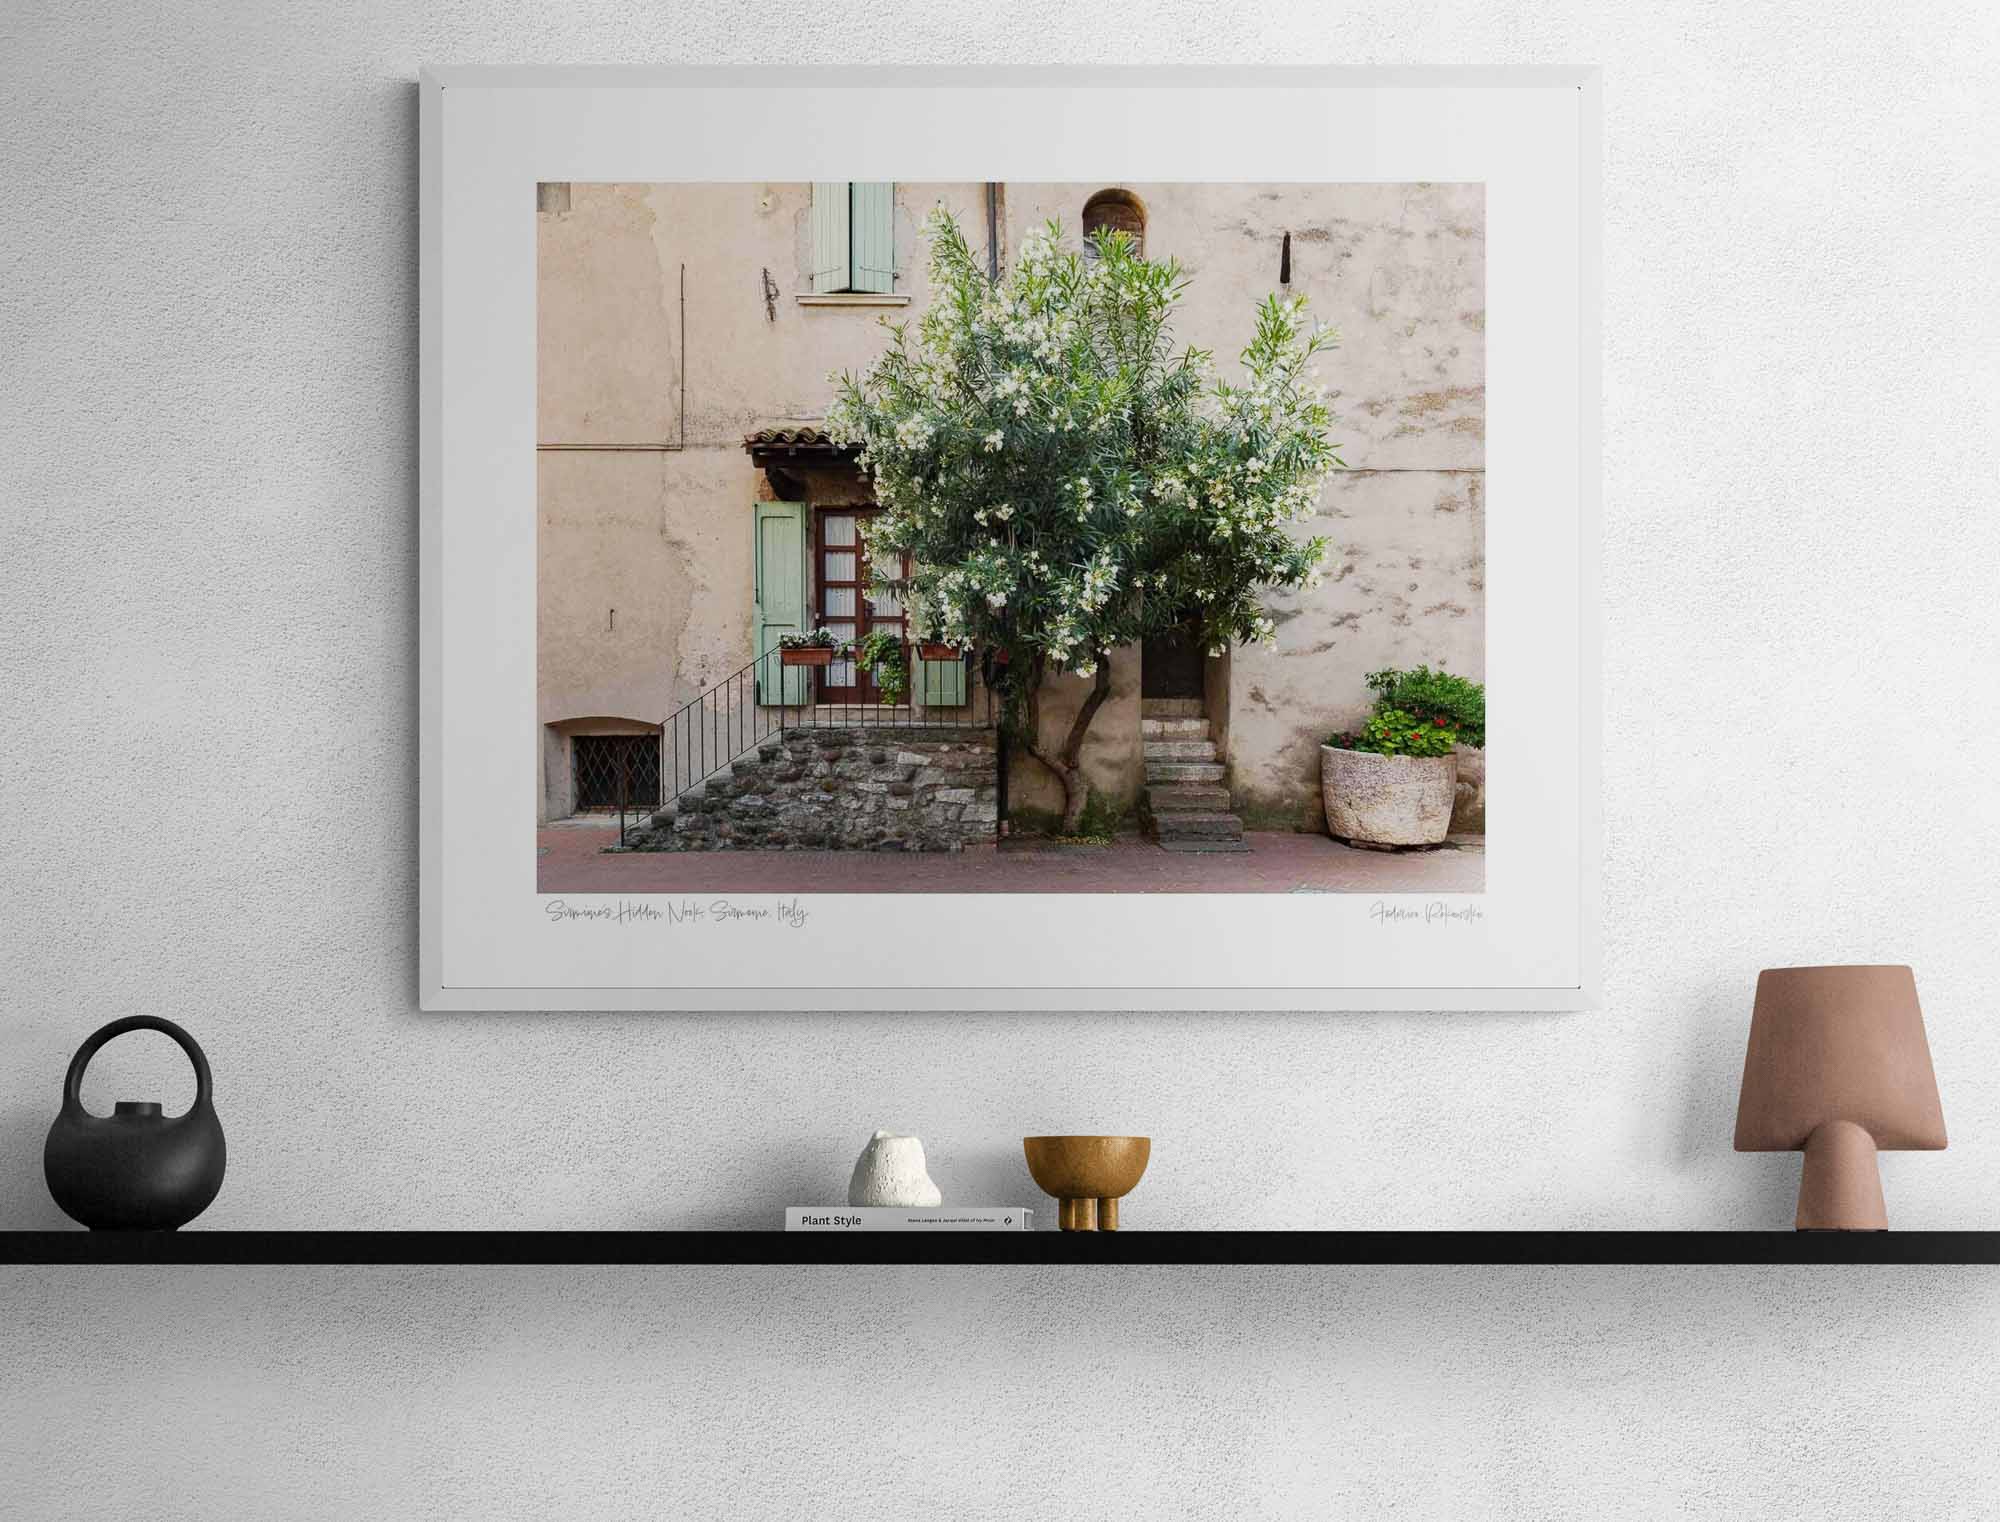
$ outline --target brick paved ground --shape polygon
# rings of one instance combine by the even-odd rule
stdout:
[[[1458,893],[1484,890],[1484,853],[1476,848],[1387,854],[1349,848],[1321,835],[1252,832],[1248,854],[1178,855],[1138,838],[1121,838],[1114,846],[999,850],[987,848],[952,854],[763,851],[605,854],[601,848],[616,839],[615,831],[565,824],[539,831],[539,889],[544,893],[837,892],[1097,893],[1120,892],[1266,893],[1308,891],[1371,893]]]

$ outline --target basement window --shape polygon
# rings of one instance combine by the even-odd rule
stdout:
[[[572,766],[575,811],[608,810],[661,803],[661,741],[656,734],[576,736],[572,739]]]

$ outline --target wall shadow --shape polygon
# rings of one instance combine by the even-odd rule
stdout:
[[[48,1193],[40,1159],[54,1112],[47,1115],[17,1114],[0,1121],[0,1157],[24,1160],[0,1174],[0,1230],[21,1231],[76,1230],[82,1229],[60,1210]]]

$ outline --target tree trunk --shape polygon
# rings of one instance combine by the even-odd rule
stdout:
[[[1111,681],[1109,655],[1101,652],[1096,656],[1093,684],[1073,720],[1061,749],[1053,753],[1047,750],[1040,731],[1040,693],[1043,676],[1038,662],[1032,678],[1027,707],[1027,734],[1022,740],[1029,754],[1051,771],[1063,786],[1065,799],[1062,834],[1078,834],[1089,791],[1080,763],[1081,749],[1094,716],[1110,694]]]

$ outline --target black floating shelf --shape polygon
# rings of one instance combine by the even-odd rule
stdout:
[[[284,1232],[191,1230],[168,1233],[0,1232],[0,1263],[104,1265],[358,1265],[381,1264],[526,1265],[1301,1265],[1306,1266],[1575,1265],[2000,1264],[2000,1231],[1862,1233],[1565,1231],[1479,1232],[1265,1232],[969,1233],[599,1232]]]

